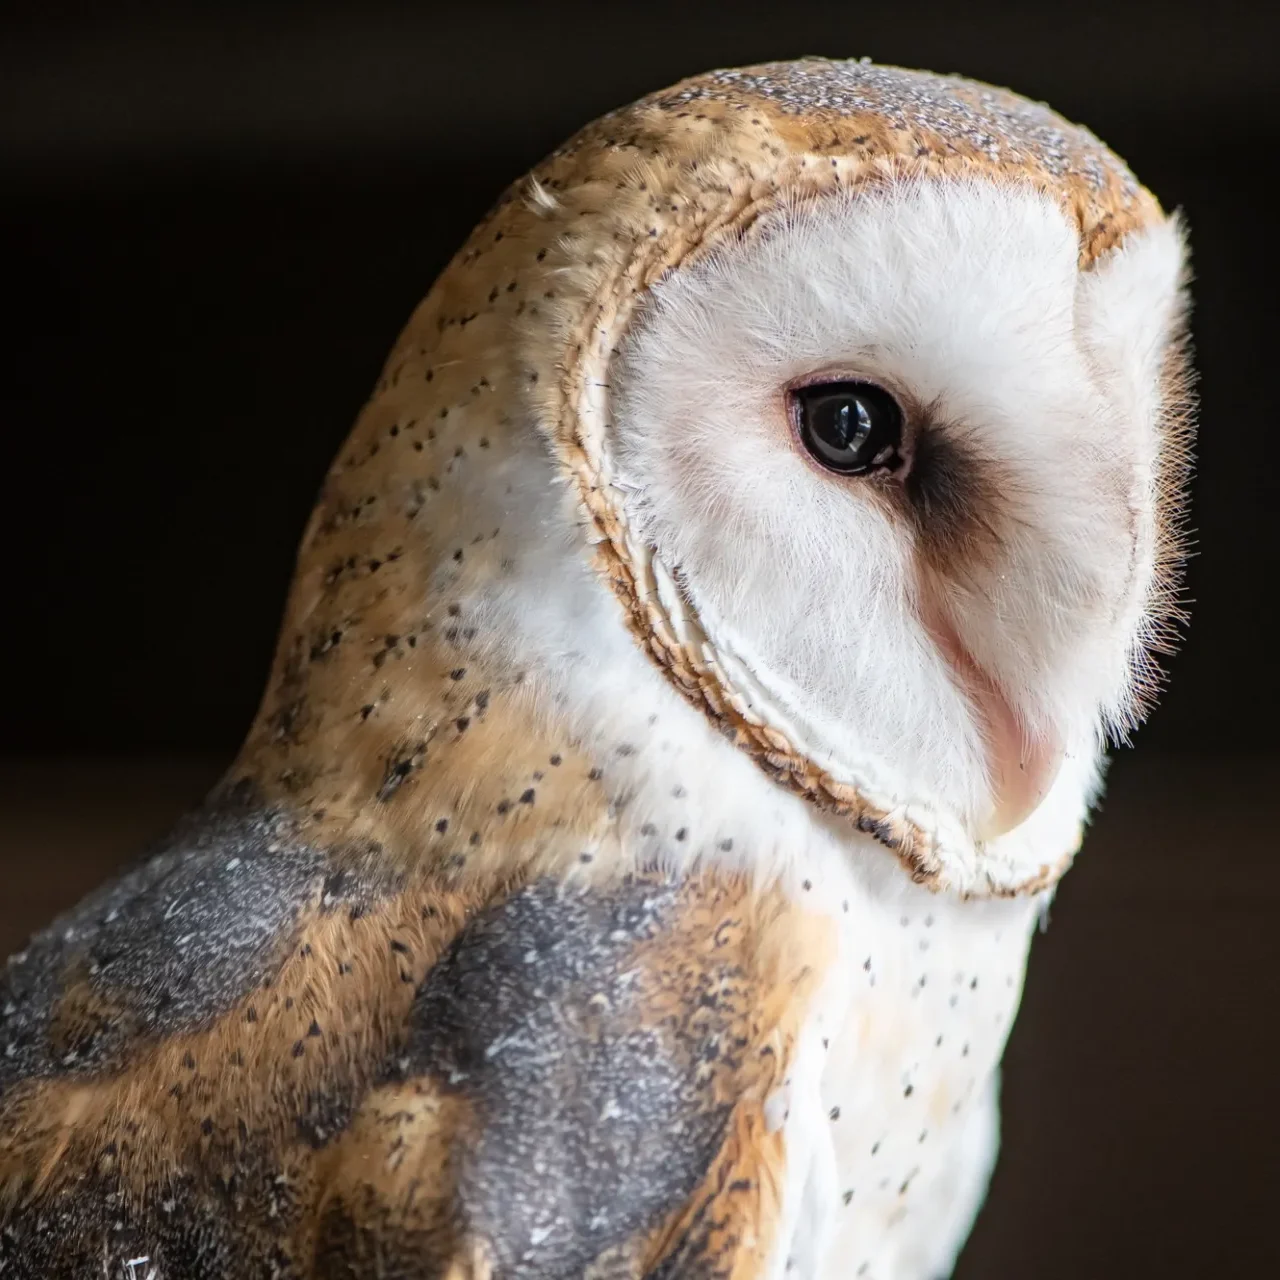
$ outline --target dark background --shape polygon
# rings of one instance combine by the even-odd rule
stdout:
[[[1280,686],[1270,614],[1280,560],[1280,439],[1274,403],[1279,243],[1271,187],[1280,140],[1280,28],[1275,5],[935,3],[868,7],[801,0],[779,5],[259,3],[210,7],[9,5],[0,32],[0,235],[8,338],[0,342],[5,633],[9,638],[0,731],[0,954],[126,857],[214,780],[247,726],[263,684],[297,540],[319,482],[404,319],[474,222],[507,184],[584,121],[647,91],[708,67],[820,52],[967,73],[1046,100],[1102,135],[1191,226],[1203,423],[1192,509],[1198,548],[1187,578],[1194,620],[1163,704],[1115,768],[1107,805],[1035,951],[1024,1009],[1008,1055],[1005,1158],[960,1273],[964,1278],[1280,1275],[1280,1126],[1276,1109],[1280,875],[1272,815]]]

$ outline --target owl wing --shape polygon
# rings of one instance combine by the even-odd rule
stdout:
[[[786,908],[762,901],[742,884],[639,876],[587,890],[538,881],[473,918],[433,968],[412,1003],[405,1046],[390,1078],[369,1093],[347,1134],[320,1224],[317,1276],[365,1274],[376,1257],[396,1275],[658,1277],[752,1277],[765,1273],[778,1230],[786,1171],[780,1120],[767,1105],[792,1064],[797,1030],[819,970],[817,945],[802,940]]]
[[[254,820],[198,832],[85,901],[8,966],[0,988],[0,1275],[46,1280],[88,1274],[167,1280],[277,1274],[320,1280],[342,1276],[752,1276],[764,1270],[778,1231],[787,1165],[774,1097],[791,1065],[810,994],[826,963],[819,933],[788,905],[733,878],[641,875],[576,886],[548,878],[487,895],[426,882],[372,882]]]

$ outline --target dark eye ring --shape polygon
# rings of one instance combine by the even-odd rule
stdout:
[[[793,389],[790,394],[794,422],[800,442],[820,466],[839,475],[858,475],[895,470],[902,465],[903,411],[893,395],[873,383],[850,381],[813,384]]]

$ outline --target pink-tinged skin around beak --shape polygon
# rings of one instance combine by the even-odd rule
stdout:
[[[972,658],[939,607],[926,598],[923,623],[953,671],[955,678],[981,716],[987,750],[987,766],[993,805],[980,821],[976,835],[983,840],[992,840],[1016,828],[1032,814],[1050,790],[1061,767],[1065,751],[1057,735],[1031,734],[1000,688]]]

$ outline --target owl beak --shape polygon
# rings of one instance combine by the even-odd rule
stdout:
[[[970,690],[985,723],[992,807],[979,826],[979,839],[992,840],[1018,827],[1037,809],[1050,790],[1062,765],[1064,753],[1060,740],[1051,735],[1030,733],[1001,692],[980,673],[975,673],[978,687],[971,677]]]
[[[981,720],[985,739],[991,806],[977,823],[976,838],[990,842],[1019,826],[1039,807],[1054,783],[1065,757],[1061,739],[1050,732],[1032,732],[998,685],[971,656],[940,608],[927,608],[924,621],[927,628]]]

